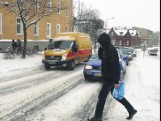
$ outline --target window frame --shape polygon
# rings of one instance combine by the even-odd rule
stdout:
[[[65,27],[64,32],[68,32],[68,27]]]
[[[126,46],[129,46],[129,42],[131,41],[127,40],[126,41]]]
[[[0,13],[0,34],[2,34],[2,19],[3,21],[2,17],[2,13]]]
[[[112,44],[115,45],[116,44],[116,40],[114,39],[112,39]]]
[[[39,22],[36,22],[34,25],[34,36],[39,36]]]
[[[35,0],[34,3],[37,8],[40,8],[40,2],[42,1],[38,0]]]
[[[122,45],[123,40],[119,40],[119,45]]]
[[[49,12],[52,12],[52,0],[48,0],[47,3],[47,8]]]
[[[65,14],[66,17],[68,17],[68,3],[66,3]]]
[[[56,24],[56,33],[59,34],[61,29],[61,25],[60,24]]]
[[[20,17],[17,17],[16,20],[16,26],[17,24],[16,29],[17,35],[23,35],[23,26],[22,21]],[[19,26],[20,31],[19,29],[20,32],[18,32],[18,24]],[[20,22],[19,24],[17,20],[18,20],[19,18]]]
[[[61,12],[61,4],[62,3],[58,2],[58,13],[60,16]]]
[[[47,22],[46,34],[47,38],[51,38],[51,30],[52,26],[51,28],[51,23]]]

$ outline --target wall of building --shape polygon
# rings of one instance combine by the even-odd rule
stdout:
[[[64,32],[66,28],[68,32],[72,31],[72,0],[62,0],[62,2],[67,4],[68,6],[68,16],[65,15],[65,9],[61,11],[61,13],[60,14],[56,13],[53,13],[51,16],[45,17],[39,21],[39,35],[34,36],[34,26],[30,26],[30,27],[27,31],[27,35],[28,40],[33,40],[38,41],[37,43],[41,41],[42,40],[48,40],[50,37],[47,37],[47,23],[51,23],[51,37],[52,39],[56,34],[56,25],[59,24],[60,24],[60,32]],[[16,21],[18,16],[15,14],[8,11],[4,8],[5,9],[0,9],[0,13],[2,14],[2,33],[0,33],[0,40],[10,40],[15,39],[15,40],[20,39],[23,43],[24,37],[22,33],[22,35],[18,35],[17,32],[17,21]],[[1,42],[3,41],[0,41],[0,48],[3,47],[4,43]],[[42,42],[38,45],[40,46],[44,43]],[[5,44],[8,43],[7,41]],[[28,46],[30,45],[29,43]],[[55,0],[54,2],[56,2]],[[46,44],[45,45],[46,47]]]

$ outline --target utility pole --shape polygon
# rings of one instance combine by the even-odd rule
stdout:
[[[108,30],[108,20],[115,19],[114,17],[110,18],[107,18],[105,21],[104,27],[104,31]]]
[[[78,19],[81,19],[79,18],[80,16],[80,0],[78,0]]]
[[[115,19],[113,17],[111,18],[107,18],[106,21],[106,29],[108,29],[108,20]]]

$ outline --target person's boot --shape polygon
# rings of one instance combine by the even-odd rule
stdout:
[[[98,118],[94,117],[90,119],[87,120],[90,121],[102,121],[102,118]]]
[[[129,112],[129,117],[126,118],[129,120],[133,118],[133,117],[137,112],[137,110],[135,108],[130,114]]]
[[[129,117],[126,118],[129,120],[133,118],[133,117],[137,112],[137,110],[133,108],[133,106],[124,98],[121,100],[119,100],[120,103],[124,105],[124,106],[127,110],[129,114]]]

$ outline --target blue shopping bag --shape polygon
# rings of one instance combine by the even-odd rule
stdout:
[[[125,92],[125,86],[124,81],[119,81],[120,87],[118,88],[114,88],[113,95],[116,99],[120,100],[124,98]]]

